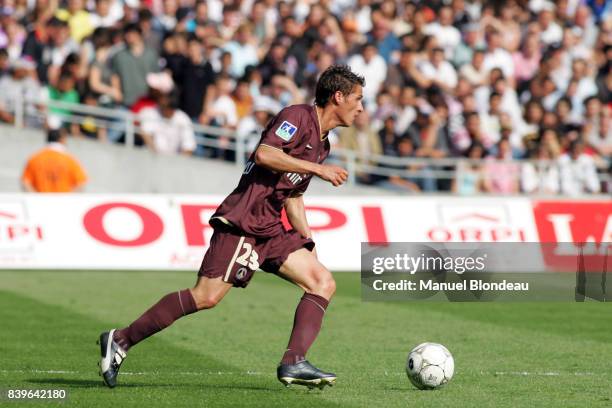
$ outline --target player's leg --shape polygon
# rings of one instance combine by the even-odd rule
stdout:
[[[114,387],[121,364],[126,357],[129,349],[143,340],[171,325],[176,320],[197,311],[214,307],[232,287],[231,283],[224,282],[221,277],[215,278],[209,278],[200,276],[195,286],[191,289],[186,289],[170,293],[166,295],[128,326],[122,329],[102,333],[99,340],[101,351],[100,372],[109,387]]]
[[[233,285],[223,281],[221,277],[212,279],[200,276],[193,288],[170,293],[163,297],[154,305],[128,326],[115,332],[114,338],[125,351],[145,339],[169,326],[175,321],[180,318],[200,310],[212,308],[220,301]]]
[[[310,364],[305,357],[308,350],[318,335],[326,309],[335,291],[336,286],[332,275],[318,260],[311,251],[302,248],[291,253],[279,269],[278,274],[282,277],[294,283],[305,291],[296,309],[293,327],[288,345],[277,371],[279,380],[287,385],[293,383],[311,386],[317,386],[332,385],[336,379],[335,374],[323,372]]]

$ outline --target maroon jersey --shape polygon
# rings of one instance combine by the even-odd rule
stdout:
[[[220,205],[211,219],[212,226],[221,221],[227,221],[245,233],[257,237],[273,237],[282,232],[281,211],[287,198],[305,193],[311,178],[311,174],[282,173],[273,171],[255,164],[254,152],[246,165],[245,169],[237,187]],[[262,134],[259,144],[280,149],[290,156],[311,162],[322,163],[328,156],[331,147],[327,138],[321,139],[317,115],[314,106],[304,104],[287,107],[271,120]]]

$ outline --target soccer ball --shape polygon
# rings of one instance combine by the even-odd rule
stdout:
[[[444,385],[450,381],[454,372],[454,360],[447,348],[440,344],[427,342],[418,345],[409,353],[406,366],[406,372],[412,384],[419,389],[435,389]]]

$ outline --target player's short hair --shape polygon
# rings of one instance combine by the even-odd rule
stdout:
[[[59,142],[63,136],[63,133],[58,129],[52,129],[47,131],[47,141],[48,143],[52,143]]]
[[[364,77],[352,72],[349,66],[345,65],[332,65],[322,73],[317,83],[315,93],[315,104],[318,106],[323,107],[327,105],[331,97],[339,90],[345,96],[350,94],[355,85],[365,86],[365,81]]]

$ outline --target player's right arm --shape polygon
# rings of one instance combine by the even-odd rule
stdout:
[[[344,169],[337,166],[320,164],[295,158],[285,153],[281,149],[263,144],[260,144],[255,153],[255,162],[256,164],[277,172],[288,172],[304,174],[312,174],[336,186],[343,184],[347,180],[348,172]]]

